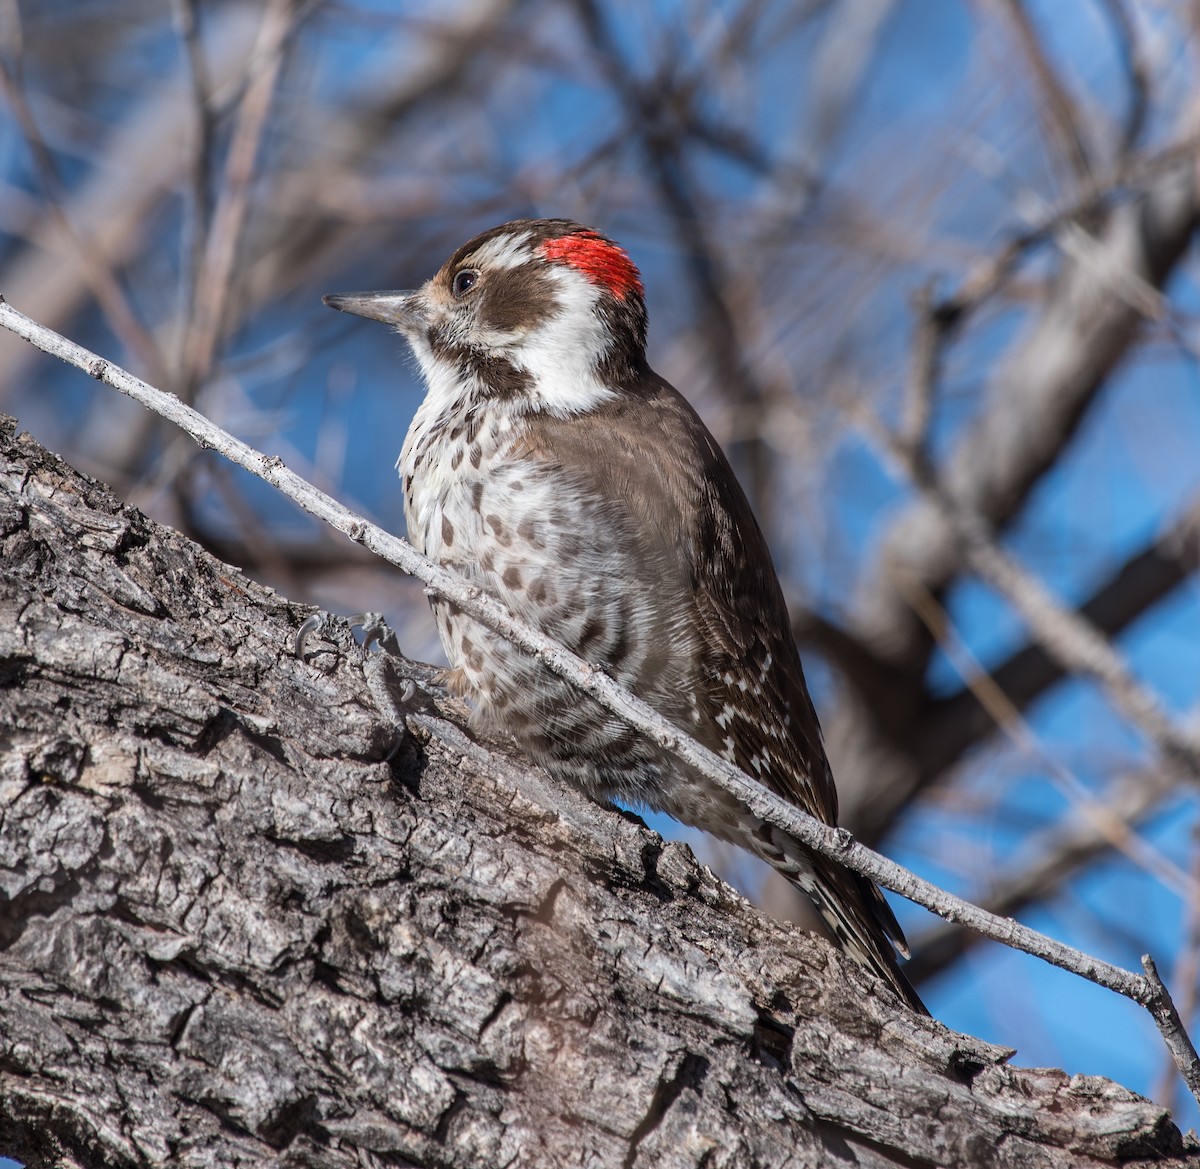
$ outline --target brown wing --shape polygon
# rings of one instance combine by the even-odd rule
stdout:
[[[770,552],[749,504],[722,451],[688,403],[667,383],[648,371],[642,381],[586,417],[542,420],[521,454],[548,461],[578,477],[591,490],[613,501],[660,572],[675,576],[658,582],[664,603],[689,607],[694,659],[686,673],[692,683],[688,704],[662,712],[778,795],[832,825],[837,821],[837,796]],[[879,891],[868,880],[810,853],[797,842],[766,827],[754,839],[740,839],[804,888],[847,950],[892,985],[916,1010],[925,1010],[900,971],[888,937],[904,948],[903,933]],[[721,832],[719,818],[702,826]]]
[[[743,492],[718,445],[697,418],[696,441],[705,469],[694,564],[696,617],[702,628],[706,655],[701,674],[709,685],[706,696],[709,718],[722,730],[719,752],[784,798],[831,824],[837,823],[837,797],[824,751],[818,719],[809,696],[785,604],[767,544]]]
[[[817,717],[807,692],[786,609],[764,537],[724,454],[686,400],[670,385],[649,371],[640,383],[586,417],[562,419],[543,417],[522,453],[554,462],[627,511],[640,539],[655,546],[655,562],[678,577],[661,583],[673,603],[692,606],[696,660],[691,670],[693,689],[689,732],[782,796],[830,823],[836,822],[836,795],[825,758]]]

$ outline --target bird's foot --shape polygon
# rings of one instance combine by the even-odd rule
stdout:
[[[316,633],[323,635],[334,621],[343,620],[353,629],[359,627],[363,630],[362,648],[368,652],[375,644],[386,653],[396,657],[403,657],[396,635],[379,612],[368,612],[351,615],[341,620],[322,610],[309,616],[301,625],[296,635],[293,648],[294,656],[306,661],[308,640]]]
[[[335,662],[346,646],[345,626],[349,627],[351,638],[356,627],[362,629],[361,648],[363,652],[361,663],[367,691],[381,719],[396,731],[394,744],[389,752],[389,758],[400,748],[407,733],[406,712],[416,695],[419,683],[424,684],[425,675],[433,672],[433,668],[409,661],[404,657],[395,634],[379,613],[369,612],[340,618],[322,611],[310,615],[301,625],[294,640],[293,653],[301,662],[322,654],[333,654]],[[377,647],[383,652],[371,653],[372,647]]]
[[[418,689],[436,700],[451,701],[461,698],[464,689],[459,672],[405,658],[394,632],[378,612],[368,612],[341,617],[320,610],[306,618],[296,633],[293,654],[302,661],[328,654],[335,663],[347,641],[343,627],[362,629],[360,646],[364,653],[363,666],[368,678],[383,679],[374,685],[385,684],[392,697],[389,703],[382,703],[382,694],[375,699],[385,717],[396,704],[407,705],[413,700]],[[319,669],[331,669],[335,666],[315,663]],[[378,654],[370,652],[376,646],[383,652]]]

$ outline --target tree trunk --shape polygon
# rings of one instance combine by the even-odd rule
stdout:
[[[0,429],[0,1150],[40,1166],[783,1166],[1184,1164],[1197,1153],[1158,1107],[1105,1080],[1007,1067],[1007,1053],[909,1013],[819,939],[763,917],[676,844],[666,844],[633,817],[588,803],[497,746],[476,744],[460,727],[461,713],[420,686],[397,720],[375,699],[388,672],[422,682],[428,671],[361,653],[341,626],[339,650],[298,662],[289,649],[304,612],[148,520],[5,424]]]

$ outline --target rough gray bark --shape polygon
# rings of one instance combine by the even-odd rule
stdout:
[[[587,1166],[1184,1164],[1195,1155],[1161,1109],[1104,1080],[1007,1067],[1007,1052],[949,1032],[873,994],[860,973],[820,941],[762,916],[690,858],[629,817],[586,803],[496,747],[476,745],[458,727],[455,712],[418,689],[402,728],[378,712],[360,653],[348,641],[306,666],[289,657],[289,641],[305,614],[116,500],[7,425],[0,429],[0,1149],[39,1165]]]

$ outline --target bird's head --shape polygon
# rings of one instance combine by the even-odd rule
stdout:
[[[644,370],[646,318],[640,274],[623,249],[600,233],[564,219],[525,219],[491,228],[458,249],[434,276],[416,291],[337,294],[323,298],[333,308],[390,324],[407,338],[430,386],[452,379],[485,396],[512,399],[517,406],[565,415],[583,412],[635,382]]]

